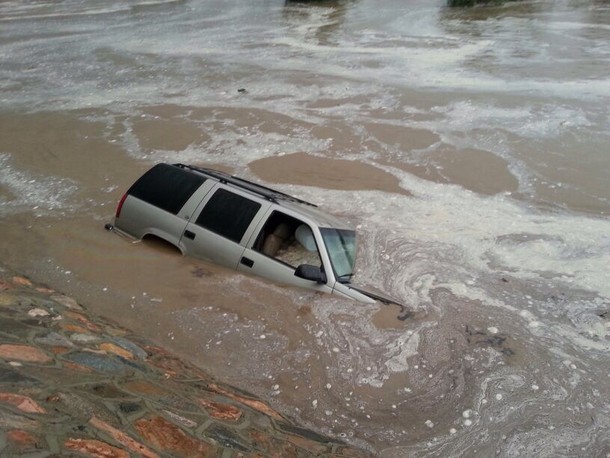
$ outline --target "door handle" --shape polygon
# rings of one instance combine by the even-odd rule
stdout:
[[[189,239],[194,240],[195,238],[195,233],[192,232],[188,230],[185,230],[184,234],[184,238],[185,237]]]
[[[246,257],[242,257],[240,261],[240,263],[250,268],[253,267],[254,263],[254,261]]]

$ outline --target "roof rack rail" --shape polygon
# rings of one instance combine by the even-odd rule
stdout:
[[[186,168],[208,175],[217,179],[224,184],[229,183],[249,191],[277,204],[279,199],[280,200],[296,202],[314,207],[318,206],[290,195],[264,186],[239,177],[233,176],[218,170],[178,163],[172,165],[182,168]]]

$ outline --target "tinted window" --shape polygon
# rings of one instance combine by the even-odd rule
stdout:
[[[197,219],[196,224],[225,237],[235,242],[239,242],[256,214],[261,206],[260,204],[238,195],[223,189],[218,189],[205,206]]]
[[[128,192],[131,195],[147,202],[171,213],[176,214],[184,205],[191,196],[201,185],[205,181],[204,177],[186,170],[167,164],[158,164],[147,172],[132,186]]]

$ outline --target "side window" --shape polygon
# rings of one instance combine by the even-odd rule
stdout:
[[[196,220],[196,224],[233,241],[239,243],[245,232],[260,208],[261,204],[238,195],[224,189],[218,189],[205,206]]]
[[[308,225],[297,219],[276,211],[269,218],[259,234],[255,243],[253,249],[290,266],[295,268],[302,264],[308,264],[317,266],[321,266],[321,260],[312,230]]]
[[[187,201],[193,194],[205,181],[204,177],[195,173],[166,164],[158,164],[152,168],[147,172],[129,189],[128,194],[140,199],[173,214],[177,214]]]

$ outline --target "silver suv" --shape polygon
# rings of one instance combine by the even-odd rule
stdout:
[[[162,163],[154,166],[135,182],[119,202],[113,225],[106,226],[138,239],[157,237],[175,246],[184,254],[216,263],[242,272],[251,273],[274,281],[347,297],[363,302],[395,302],[389,299],[353,286],[351,282],[355,258],[355,232],[338,219],[319,210],[315,205],[258,184],[214,170],[187,165]]]

